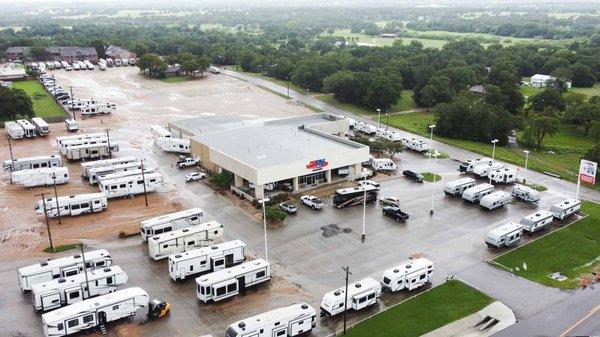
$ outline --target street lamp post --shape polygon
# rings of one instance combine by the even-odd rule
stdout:
[[[7,138],[11,161],[10,168],[9,177],[11,186],[13,184],[12,171],[13,173],[14,159],[13,154],[11,141],[11,137],[9,135]]]
[[[377,127],[379,130],[380,126],[380,116],[381,110],[382,109],[378,108],[376,110],[378,113],[378,120]]]
[[[264,184],[263,187],[263,198],[257,201],[262,204],[263,214],[264,237],[265,255],[265,260],[268,261],[268,252],[267,237],[266,216],[266,203],[270,201],[270,199],[264,197]]]
[[[430,172],[433,176],[433,182],[434,184],[436,180],[436,176],[433,169],[432,157],[433,153],[433,133],[434,129],[436,126],[434,123],[433,125],[429,125],[430,131],[430,139],[429,154]],[[431,204],[430,211],[430,215],[434,215],[434,204],[435,188],[432,189]]]
[[[523,183],[526,184],[526,179],[528,163],[528,157],[530,152],[531,151],[527,150],[522,151],[524,152],[526,156],[525,161],[525,167],[523,177]]]
[[[388,130],[389,126],[389,113],[386,113],[386,130]]]
[[[493,144],[492,161],[492,165],[493,165],[495,156],[495,150],[496,144],[498,141],[498,139],[494,139],[490,142]],[[489,174],[488,172],[489,180],[490,185],[491,183],[491,171]]]
[[[367,198],[366,191],[366,185],[367,175],[368,177],[367,171],[362,171],[362,175],[364,178],[364,182],[365,182],[363,186],[364,190],[363,199],[363,214],[362,231],[361,242],[364,242],[366,238],[366,196]]]

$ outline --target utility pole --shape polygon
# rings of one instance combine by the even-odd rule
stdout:
[[[73,88],[72,86],[68,86],[70,87],[71,99],[70,109],[72,113],[73,120],[76,120],[75,112],[74,107],[74,103]]]
[[[53,184],[55,196],[57,211],[58,218],[59,222],[59,224],[62,224],[60,214],[60,210],[58,197],[57,193],[56,182],[56,175],[54,172],[52,177],[53,179]]]
[[[145,174],[144,163],[144,159],[142,159],[140,160],[141,164],[141,168],[143,184],[144,192],[144,194],[145,204],[147,208],[148,206],[147,191],[146,187]]]
[[[54,92],[53,97],[56,102],[56,87],[55,76],[53,73],[52,77],[53,81],[53,87],[54,91],[52,92]]]
[[[49,227],[49,222],[45,200],[45,193],[40,193],[42,194],[36,194],[36,196],[41,196],[42,200],[44,216],[45,216],[45,220],[47,228],[50,247],[54,252],[55,250],[51,234],[50,225]]]
[[[89,298],[90,296],[89,283],[87,271],[87,267],[85,258],[84,254],[83,243],[80,243],[79,247],[81,252],[82,259],[85,277],[86,283],[87,297]]]
[[[109,158],[112,158],[112,153],[111,149],[110,138],[109,130],[108,128],[106,129],[107,141],[109,156]],[[145,188],[145,184],[144,182],[144,186]]]
[[[14,161],[12,147],[11,141],[11,137],[9,136],[7,137],[8,141],[9,149],[11,161],[10,170],[10,184],[12,185],[13,183],[12,176]]]
[[[290,92],[289,85],[290,85],[289,80],[289,78],[286,74],[287,88],[287,96],[288,100],[290,97],[290,95],[289,90]]]
[[[347,329],[347,311],[348,291],[349,275],[353,275],[350,271],[349,267],[350,266],[342,267],[342,268],[345,272],[345,292],[344,313],[344,318],[343,333],[345,336]]]

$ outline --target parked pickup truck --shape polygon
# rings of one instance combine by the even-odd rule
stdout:
[[[394,220],[398,222],[404,222],[409,219],[409,215],[401,211],[402,210],[398,207],[387,206],[383,208],[383,215],[393,219]]]
[[[189,167],[197,165],[199,161],[199,159],[192,158],[186,157],[188,158],[184,158],[177,162],[177,167],[180,168]]]
[[[324,204],[322,200],[316,197],[311,195],[306,195],[308,196],[302,196],[300,199],[300,203],[301,203],[313,209],[314,210],[321,210],[324,206]]]

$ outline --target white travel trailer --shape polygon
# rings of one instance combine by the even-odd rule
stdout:
[[[122,63],[122,59],[117,58],[115,59],[114,60],[114,65],[118,67],[122,66],[123,65]]]
[[[74,61],[72,65],[73,70],[77,71],[80,70],[80,65],[78,61]]]
[[[111,108],[104,105],[88,105],[80,108],[81,115],[84,117],[89,116],[103,115],[107,115],[111,113],[112,109]]]
[[[374,159],[373,159],[371,164],[373,168],[374,169],[378,171],[393,171],[397,169],[397,166],[395,162],[388,158],[376,158]]]
[[[507,204],[511,202],[511,194],[503,191],[496,191],[481,198],[479,203],[481,207],[489,210],[493,210],[502,207]]]
[[[67,68],[69,65],[70,64],[66,61],[61,61],[61,65],[63,68]]]
[[[126,284],[128,278],[125,272],[118,266],[112,266],[87,272],[87,276],[83,273],[64,278],[60,278],[45,282],[33,285],[31,290],[33,306],[36,311],[49,311],[64,306],[79,302],[88,298],[99,296],[114,292],[117,288]],[[89,292],[87,287],[89,283]]]
[[[56,145],[60,147],[62,147],[64,143],[68,143],[73,140],[82,140],[89,139],[102,138],[106,138],[106,133],[93,133],[89,134],[78,134],[69,136],[65,136],[55,137]]]
[[[55,62],[51,62],[49,61],[45,63],[46,68],[49,70],[53,70],[55,68],[54,63]]]
[[[94,168],[115,165],[130,163],[139,161],[139,159],[132,157],[121,157],[123,158],[118,158],[102,160],[86,162],[81,163],[82,171],[82,177],[85,178],[89,177],[90,170]]]
[[[105,63],[99,63],[98,66],[99,70],[104,71],[108,68],[107,67]]]
[[[418,152],[425,152],[430,150],[430,145],[422,140],[418,140],[414,138],[402,138],[402,143],[404,147],[410,150]]]
[[[508,168],[504,168],[496,170],[490,172],[489,175],[490,178],[493,183],[510,184],[516,182],[517,178],[517,171],[516,169]]]
[[[143,241],[147,241],[148,237],[150,237],[175,230],[178,230],[200,224],[204,218],[203,210],[199,208],[192,208],[185,210],[167,214],[152,218],[140,221],[140,233]]]
[[[163,138],[171,138],[172,134],[167,128],[162,125],[151,125],[150,128],[152,136],[156,139]]]
[[[107,208],[107,197],[102,193],[93,193],[89,194],[82,194],[70,196],[62,196],[58,197],[58,209],[57,206],[57,202],[55,198],[49,198],[45,199],[46,214],[50,217],[65,216],[67,215],[74,216],[82,215],[92,213],[101,212]],[[43,214],[44,210],[44,202],[40,199],[36,204],[35,209],[38,214]]]
[[[30,291],[32,286],[36,284],[45,282],[62,277],[67,277],[76,275],[83,272],[83,258],[85,258],[86,265],[86,269],[91,270],[98,268],[103,268],[112,265],[112,259],[108,251],[102,249],[93,251],[85,252],[84,257],[79,254],[52,259],[17,269],[17,274],[20,288],[22,292]]]
[[[524,217],[520,220],[520,224],[523,225],[523,229],[529,233],[533,233],[537,231],[546,229],[550,225],[554,219],[554,214],[551,212],[542,210]]]
[[[79,109],[86,106],[98,104],[99,102],[93,99],[70,99],[66,101],[67,106],[68,106],[72,109]]]
[[[213,272],[196,278],[196,290],[198,299],[206,303],[211,301],[216,302],[239,294],[243,292],[248,288],[271,280],[271,270],[270,263],[262,259],[249,261],[236,266]]]
[[[402,139],[401,135],[397,132],[380,128],[376,130],[376,136],[385,139],[396,142],[398,141],[402,141]]]
[[[222,237],[223,231],[223,225],[215,221],[210,221],[198,225],[178,230],[165,233],[148,238],[148,245],[149,255],[155,260],[159,260],[167,257],[173,254],[180,253],[197,248],[213,245],[215,239]]]
[[[477,176],[481,178],[488,177],[488,174],[493,171],[501,169],[505,166],[504,165],[500,163],[493,163],[489,164],[484,164],[478,165],[473,169],[473,173]]]
[[[37,136],[37,134],[35,126],[25,119],[20,119],[15,121],[23,128],[24,132],[24,137],[29,138],[33,138]]]
[[[85,66],[88,70],[92,70],[94,69],[94,65],[90,62],[87,60],[86,60],[83,62]]]
[[[316,325],[316,310],[306,303],[300,303],[269,311],[234,323],[229,326],[225,333],[225,337],[247,337],[270,336],[286,336],[290,337],[295,336],[304,335],[310,332]]]
[[[35,117],[31,119],[31,123],[33,124],[36,129],[36,131],[40,136],[44,136],[49,134],[50,132],[50,128],[48,123],[43,119],[39,117]]]
[[[371,278],[367,278],[348,285],[347,303],[345,303],[346,294],[345,293],[345,287],[339,288],[325,294],[322,300],[320,308],[321,310],[321,316],[333,316],[343,312],[348,309],[359,310],[372,305],[376,304],[378,299],[381,295],[381,284],[377,281]]]
[[[378,129],[374,126],[361,121],[357,121],[354,126],[354,130],[357,131],[361,132],[368,135],[375,135],[377,130]]]
[[[107,198],[128,197],[133,197],[138,194],[146,193],[155,191],[158,187],[162,185],[163,177],[161,173],[149,173],[142,175],[128,176],[110,180],[103,180],[98,183],[100,191],[105,194]]]
[[[129,62],[129,60],[125,58],[122,59],[122,64],[123,66],[127,66]]]
[[[5,129],[8,135],[13,139],[20,139],[24,137],[25,136],[25,132],[23,128],[17,123],[13,121],[8,121],[3,125],[5,125]]]
[[[135,169],[130,169],[123,171],[111,173],[99,174],[96,178],[98,182],[117,179],[126,177],[133,176],[141,175],[142,173],[147,174],[153,173],[155,172],[155,168],[144,168],[144,172],[143,173],[141,169],[137,169],[133,168]]]
[[[83,331],[88,331],[98,326],[103,327],[106,323],[118,320],[122,318],[134,316],[138,310],[147,307],[149,302],[149,296],[142,288],[134,287],[117,291],[113,293],[85,300],[51,312],[42,315],[42,321],[45,337],[57,337],[70,335]]]
[[[76,120],[72,119],[65,119],[65,126],[67,130],[67,131],[72,132],[77,131],[79,130],[79,126]]]
[[[12,177],[13,183],[22,185],[26,187],[47,186],[51,186],[55,184],[61,184],[69,182],[69,173],[67,167],[54,167],[52,168],[46,168],[23,170],[17,171],[12,173]]]
[[[411,290],[415,289],[429,282],[433,272],[433,262],[425,258],[419,258],[417,259],[411,260],[391,269],[384,271],[382,278],[383,290],[386,291],[396,292],[404,289]]]
[[[106,61],[108,67],[113,67],[115,64],[114,60],[111,58],[107,58]]]
[[[515,197],[526,202],[531,203],[537,203],[541,199],[540,194],[540,193],[532,188],[529,187],[524,185],[516,184],[513,188],[511,194]]]
[[[59,167],[63,166],[62,159],[59,155],[51,155],[49,156],[41,156],[20,158],[14,159],[11,163],[11,160],[5,160],[3,163],[3,170],[11,172],[28,169],[48,168],[53,167]]]
[[[580,210],[582,202],[576,199],[567,199],[554,205],[549,210],[553,213],[555,218],[559,220],[563,220],[568,217],[576,213]]]
[[[98,137],[100,138],[80,139],[66,140],[62,142],[61,147],[61,154],[66,155],[66,152],[67,154],[69,148],[77,146],[90,145],[108,145],[109,139],[105,137]],[[109,141],[114,142],[112,139]]]
[[[184,153],[188,154],[191,153],[190,146],[190,139],[170,138],[157,138],[155,142],[157,146],[159,146],[163,151],[177,153]]]
[[[452,196],[462,195],[465,190],[475,186],[476,182],[473,178],[461,178],[456,180],[451,181],[445,184],[444,189],[444,193],[447,195],[454,195]]]
[[[493,229],[488,232],[486,236],[485,241],[488,247],[497,247],[495,248],[510,247],[516,245],[522,238],[523,231],[523,227],[521,224],[514,222],[510,222],[503,225]]]
[[[465,190],[462,194],[462,199],[469,202],[473,203],[480,202],[481,198],[493,192],[494,190],[494,186],[485,182],[484,184],[480,184],[469,188]]]
[[[54,65],[56,69],[58,69],[62,68],[62,63],[58,61],[54,61]]]
[[[109,156],[111,153],[118,152],[119,148],[118,144],[111,142],[109,148],[108,144],[93,144],[74,146],[67,148],[64,155],[67,159],[74,160],[93,159],[105,157]]]
[[[176,281],[185,279],[188,276],[200,273],[208,272],[212,272],[231,267],[244,261],[246,257],[244,253],[246,244],[239,240],[233,240],[210,246],[192,250],[185,252],[171,255],[168,257],[169,273],[172,279]]]
[[[134,66],[136,64],[137,60],[134,58],[130,58],[128,61],[129,65]]]
[[[469,173],[473,172],[473,169],[477,166],[487,164],[491,164],[492,162],[491,158],[475,158],[477,159],[472,159],[461,162],[459,166],[459,170],[460,172]]]
[[[122,164],[116,164],[98,167],[94,167],[89,169],[87,173],[87,177],[89,181],[89,183],[93,185],[97,183],[99,180],[98,178],[101,176],[105,176],[109,174],[120,172],[124,172],[136,170],[142,170],[142,164],[141,160],[136,162],[130,162]],[[147,165],[144,165],[145,170]]]

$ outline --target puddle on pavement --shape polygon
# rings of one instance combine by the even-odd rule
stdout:
[[[323,236],[327,238],[327,237],[331,237],[339,234],[340,233],[348,233],[352,232],[352,229],[347,227],[341,227],[336,224],[328,224],[330,225],[323,226],[321,227],[322,233]]]

